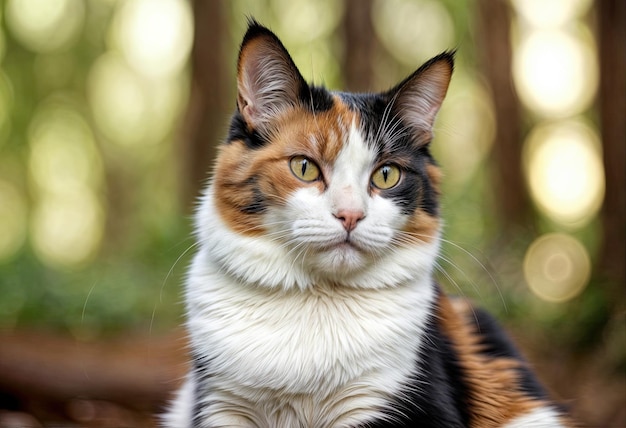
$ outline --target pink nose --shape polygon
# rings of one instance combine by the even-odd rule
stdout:
[[[344,228],[348,233],[355,229],[357,223],[365,217],[364,212],[360,210],[353,210],[341,209],[334,215],[337,219],[341,221]]]

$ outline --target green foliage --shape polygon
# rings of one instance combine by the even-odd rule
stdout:
[[[31,252],[25,251],[8,264],[0,265],[0,323],[3,327],[31,326],[68,331],[78,336],[88,338],[130,329],[138,330],[147,334],[164,330],[179,322],[183,307],[180,287],[184,279],[184,272],[193,253],[190,239],[180,238],[188,235],[188,227],[179,227],[174,234],[164,239],[154,235],[139,248],[123,253],[103,255],[92,263],[79,267],[56,269],[45,266]]]

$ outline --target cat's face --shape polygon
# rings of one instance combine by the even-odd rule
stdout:
[[[252,25],[244,39],[239,58],[238,91],[238,108],[231,124],[229,139],[221,148],[213,181],[215,204],[218,214],[227,227],[242,237],[253,237],[273,243],[282,251],[287,262],[323,277],[339,279],[366,270],[368,266],[391,259],[403,249],[436,245],[440,224],[438,215],[439,171],[428,151],[433,121],[445,94],[452,71],[452,54],[444,54],[432,60],[395,88],[383,94],[358,94],[336,93],[307,85],[279,40],[263,27]]]

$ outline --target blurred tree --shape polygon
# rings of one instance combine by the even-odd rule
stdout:
[[[188,211],[206,181],[218,142],[224,137],[224,129],[229,108],[234,105],[228,96],[231,80],[229,76],[230,67],[225,66],[225,51],[228,47],[228,22],[224,8],[225,2],[215,1],[194,0],[192,3],[194,19],[194,40],[191,55],[191,94],[183,130],[185,143],[181,148],[182,175],[186,178],[183,180],[182,201]]]
[[[367,91],[372,90],[373,74],[373,66],[372,61],[377,44],[376,34],[372,24],[372,0],[346,0],[341,28],[344,47],[342,62],[342,68],[344,79],[344,89],[351,91]]]
[[[532,222],[529,197],[526,189],[522,167],[522,126],[520,121],[521,113],[520,104],[511,80],[512,49],[509,35],[511,24],[511,8],[509,3],[504,1],[480,0],[476,2],[477,14],[476,30],[478,34],[479,51],[479,60],[490,87],[494,107],[496,130],[492,151],[494,176],[492,182],[495,195],[493,199],[498,212],[497,218],[506,239],[514,237],[517,229],[528,227]]]
[[[600,121],[603,144],[603,155],[606,187],[602,215],[603,237],[599,263],[596,271],[598,276],[604,276],[613,286],[615,302],[622,302],[626,285],[626,193],[624,189],[626,181],[626,100],[626,27],[626,3],[622,0],[599,0],[597,4],[599,40],[600,84],[599,106],[600,112]]]

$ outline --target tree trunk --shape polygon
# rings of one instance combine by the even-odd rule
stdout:
[[[191,91],[189,105],[183,131],[182,174],[183,178],[182,201],[186,208],[190,209],[207,179],[218,144],[225,136],[226,122],[230,111],[228,107],[235,104],[229,102],[229,88],[232,80],[228,75],[229,68],[225,63],[226,59],[225,50],[228,45],[228,29],[222,1],[193,0],[194,24],[194,41],[191,54]]]
[[[373,69],[372,58],[377,45],[377,41],[372,22],[372,0],[345,0],[345,10],[341,26],[344,43],[344,50],[342,68],[344,75],[344,89],[351,91],[372,91]]]
[[[495,110],[496,132],[492,154],[494,176],[492,180],[496,194],[495,201],[498,213],[498,220],[505,238],[510,238],[519,229],[527,229],[532,219],[529,198],[525,184],[522,168],[522,128],[520,120],[521,112],[518,98],[512,84],[512,54],[509,33],[511,24],[509,3],[502,0],[479,0],[477,4],[478,20],[476,25],[482,58],[479,58],[484,73],[490,86]]]
[[[603,229],[603,239],[598,267],[604,280],[608,280],[614,288],[616,301],[622,301],[626,278],[626,193],[624,189],[626,181],[626,3],[622,0],[599,0],[597,4],[598,22],[600,76],[600,91],[599,98],[600,118],[606,186],[604,203],[601,214]]]

